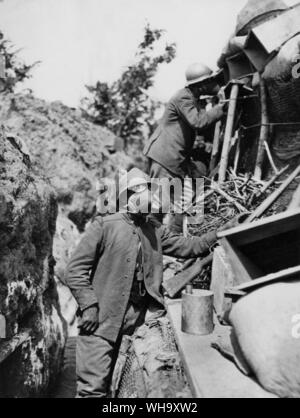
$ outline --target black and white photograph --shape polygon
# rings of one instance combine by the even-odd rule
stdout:
[[[300,1],[289,0],[0,0],[0,399],[98,399],[85,413],[134,415],[145,414],[200,414],[202,399],[287,399],[300,398]]]

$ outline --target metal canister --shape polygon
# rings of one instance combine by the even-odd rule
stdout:
[[[203,336],[212,334],[214,330],[213,310],[214,300],[214,293],[210,291],[193,289],[192,293],[190,293],[190,289],[182,292],[182,331],[189,334],[198,335]]]

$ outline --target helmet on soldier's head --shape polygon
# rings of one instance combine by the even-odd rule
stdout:
[[[186,77],[187,85],[189,86],[200,83],[212,77],[213,73],[213,72],[209,67],[204,64],[200,63],[194,63],[189,66],[186,71]]]
[[[149,214],[151,210],[152,200],[152,194],[156,191],[158,187],[157,183],[153,182],[149,176],[138,168],[133,168],[133,169],[121,176],[119,180],[119,197],[118,199],[120,210],[125,210],[133,214]]]
[[[132,191],[133,192],[138,192],[139,189],[144,186],[154,191],[157,189],[157,186],[146,173],[137,168],[133,168],[128,172],[122,174],[119,180],[119,201],[122,198],[124,193]]]

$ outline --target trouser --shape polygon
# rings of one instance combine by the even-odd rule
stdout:
[[[94,335],[79,335],[77,341],[76,363],[77,377],[77,398],[107,398],[109,394],[109,390],[114,367],[117,359],[121,342],[124,335],[132,335],[136,329],[144,323],[146,314],[149,304],[149,299],[145,297],[145,302],[139,306],[129,303],[125,316],[120,334],[117,342],[112,342],[107,340],[102,337]]]
[[[154,213],[154,215],[159,221],[159,222],[163,223],[165,216],[168,214],[169,218],[168,223],[168,227],[171,232],[178,233],[183,233],[183,223],[184,217],[183,213],[177,213],[171,214],[171,208],[170,206],[168,212],[166,212],[166,208],[171,200],[171,206],[176,205],[174,194],[169,195],[170,193],[170,189],[167,183],[161,183],[160,194],[161,192],[161,200],[160,204],[163,209],[163,213]],[[158,163],[152,160],[149,161],[150,167],[150,177],[153,179],[163,179],[172,180],[178,177],[166,169]],[[179,177],[179,181],[183,182],[183,179]],[[180,201],[176,203],[181,203]]]
[[[154,215],[162,224],[166,215],[168,213],[168,227],[171,232],[178,233],[182,233],[185,214],[190,213],[195,199],[199,191],[202,193],[204,189],[199,189],[199,185],[204,187],[204,183],[197,183],[198,179],[203,179],[207,173],[207,167],[202,163],[191,161],[186,165],[184,178],[176,175],[169,171],[158,163],[150,159],[149,160],[149,171],[151,179],[166,179],[170,181],[175,179],[179,180],[174,184],[179,184],[181,193],[184,189],[184,193],[174,194],[174,189],[171,187],[171,197],[170,194],[170,185],[166,182],[160,182],[160,191],[155,193],[156,199],[153,199],[159,201],[163,209],[162,213],[154,213]],[[175,213],[170,212],[175,209]]]

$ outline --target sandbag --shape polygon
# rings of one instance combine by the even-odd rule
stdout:
[[[300,44],[300,35],[297,35],[286,43],[280,50],[274,59],[268,63],[263,74],[263,78],[267,87],[268,107],[270,122],[286,124],[282,126],[277,126],[273,140],[274,147],[273,152],[280,159],[290,160],[299,154],[299,127],[300,101],[300,68],[299,64]],[[295,136],[294,140],[289,141],[289,136]],[[277,144],[279,136],[281,144]],[[291,142],[287,145],[286,146],[286,142]]]
[[[300,277],[298,281],[274,284],[260,289],[239,300],[234,306],[230,315],[230,321],[235,333],[241,352],[253,373],[264,388],[268,391],[282,398],[300,398],[300,340],[299,336],[300,292]]]
[[[296,58],[300,55],[300,35],[297,35],[291,39],[284,44],[281,48],[277,55],[267,64],[263,73],[263,79],[267,82],[275,80],[290,80],[292,76],[292,70],[296,63],[299,62]]]
[[[237,18],[236,35],[240,36],[244,36],[248,34],[250,30],[258,25],[267,21],[275,17],[284,12],[288,8],[284,1],[280,0],[249,0],[244,7],[239,13]]]

